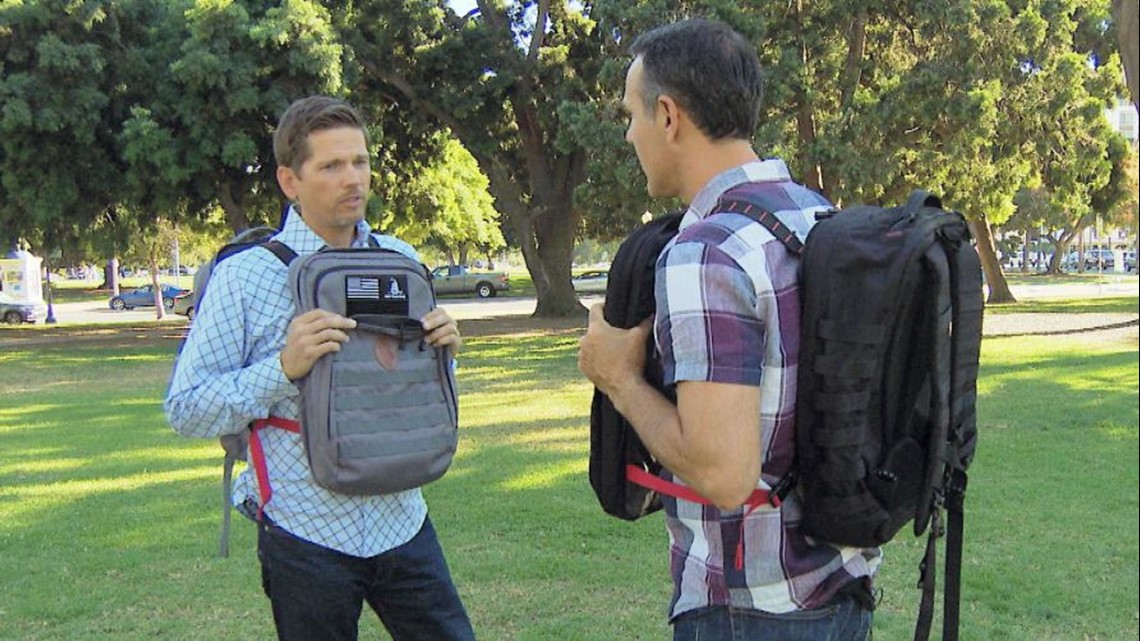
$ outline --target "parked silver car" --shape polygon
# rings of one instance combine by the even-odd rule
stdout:
[[[608,285],[608,273],[603,270],[593,270],[584,272],[572,278],[572,282],[575,292],[580,293],[605,293]]]
[[[195,306],[196,296],[192,291],[177,295],[174,299],[171,310],[173,313],[185,316],[190,320],[194,319],[196,311]]]

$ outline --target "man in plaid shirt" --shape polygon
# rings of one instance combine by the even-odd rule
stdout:
[[[605,323],[600,304],[591,309],[589,329],[581,341],[579,367],[630,422],[647,448],[669,471],[663,475],[700,493],[710,505],[664,496],[674,590],[670,613],[675,639],[851,640],[869,638],[871,625],[871,580],[880,562],[879,549],[842,548],[813,541],[800,532],[800,507],[793,492],[778,506],[750,502],[753,491],[770,489],[790,471],[794,452],[795,404],[800,326],[797,257],[759,223],[741,214],[717,212],[721,197],[749,192],[774,205],[771,212],[802,239],[815,221],[814,214],[831,206],[823,197],[792,181],[782,160],[760,160],[749,141],[756,128],[763,86],[755,47],[723,24],[689,19],[645,33],[633,44],[622,104],[630,119],[625,139],[634,146],[652,197],[677,197],[689,204],[678,235],[657,260],[656,315],[652,325],[667,384],[674,385],[678,402],[674,405],[641,377],[649,321],[629,331]]]

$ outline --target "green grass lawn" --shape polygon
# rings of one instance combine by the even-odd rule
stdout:
[[[0,346],[0,639],[271,639],[269,604],[260,591],[253,525],[236,520],[230,559],[217,558],[221,451],[216,443],[179,438],[165,423],[160,405],[178,330],[152,327],[87,330],[82,337],[44,342],[24,331],[0,336],[36,340],[37,344]],[[589,386],[576,371],[577,329],[471,337],[460,362],[461,449],[450,473],[424,490],[454,575],[482,640],[613,640],[670,638],[664,612],[669,596],[665,533],[659,515],[630,524],[603,515],[587,482]],[[1094,340],[1077,335],[985,339],[979,391],[980,444],[967,498],[962,639],[1137,639],[1138,635],[1138,353],[1136,340]],[[925,541],[903,536],[886,547],[874,633],[877,639],[909,639],[918,605],[917,565]],[[362,638],[385,638],[371,614],[364,616]]]
[[[1126,313],[1135,315],[1140,313],[1140,299],[1136,296],[1123,296],[1117,297],[1108,296],[1077,299],[1028,299],[1009,304],[991,304],[986,306],[985,315],[998,314],[1021,313],[1050,313],[1071,314],[1094,313]]]

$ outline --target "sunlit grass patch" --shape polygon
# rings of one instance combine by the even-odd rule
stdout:
[[[95,340],[0,352],[0,577],[0,639],[245,639],[272,635],[271,613],[260,589],[252,526],[235,516],[231,559],[216,558],[220,505],[221,450],[216,441],[180,438],[166,426],[160,403],[174,353],[172,340],[98,334]],[[528,331],[522,335],[469,336],[458,367],[461,429],[458,455],[449,474],[424,489],[451,568],[480,638],[602,641],[669,638],[664,611],[670,595],[666,536],[659,514],[631,524],[603,515],[588,483],[589,408],[594,388],[577,372],[577,339],[574,331]],[[979,447],[968,490],[962,614],[963,639],[1137,639],[1136,594],[1140,592],[1137,378],[1136,342],[1087,341],[1081,336],[987,338],[983,345],[978,407]],[[875,638],[910,638],[919,600],[914,585],[926,539],[911,539],[905,532],[889,545],[878,583],[884,598],[875,616]],[[366,614],[362,638],[387,638]]]

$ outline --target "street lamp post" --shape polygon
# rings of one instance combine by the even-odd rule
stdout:
[[[55,324],[57,320],[54,314],[53,299],[53,291],[51,281],[51,274],[50,263],[45,258],[47,289],[47,314],[45,320],[45,324]]]

